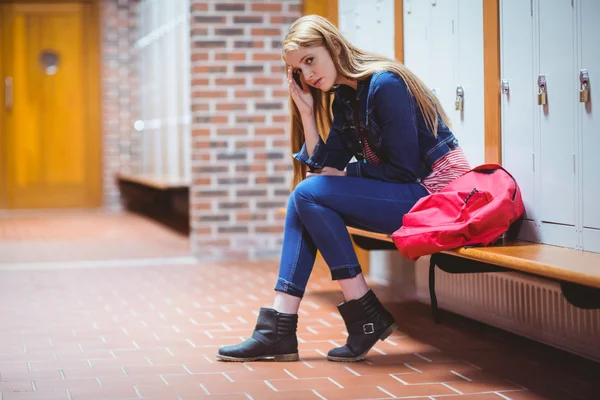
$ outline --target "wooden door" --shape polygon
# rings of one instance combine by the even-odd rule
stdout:
[[[92,3],[63,3],[57,4],[11,3],[0,8],[2,81],[4,90],[2,110],[2,164],[3,202],[0,207],[16,208],[92,207],[101,205],[101,179],[100,156],[98,45],[96,9]]]

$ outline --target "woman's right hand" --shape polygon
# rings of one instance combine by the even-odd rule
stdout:
[[[288,67],[287,72],[289,92],[301,115],[311,115],[313,111],[314,101],[310,90],[301,73],[300,75],[302,84],[303,87],[298,86],[293,76],[291,67]]]

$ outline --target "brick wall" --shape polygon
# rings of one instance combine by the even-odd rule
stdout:
[[[194,254],[203,259],[237,259],[273,257],[280,253],[284,219],[276,212],[286,204],[291,176],[291,163],[289,150],[287,86],[280,54],[280,43],[292,22],[300,16],[301,0],[257,1],[246,0],[230,1],[207,1],[191,0],[192,111],[192,187],[190,193],[192,244]]]
[[[115,177],[118,172],[126,173],[138,172],[140,161],[140,142],[139,133],[132,128],[136,116],[137,98],[137,85],[136,72],[137,68],[134,43],[137,37],[137,0],[100,0],[100,7],[101,51],[102,108],[104,187],[104,204],[107,209],[120,209],[120,195],[116,184]]]

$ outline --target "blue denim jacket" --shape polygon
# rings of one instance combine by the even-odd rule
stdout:
[[[346,168],[347,176],[357,176],[393,182],[412,183],[419,183],[430,173],[433,164],[452,149],[458,146],[458,142],[446,124],[439,117],[437,139],[427,127],[423,116],[405,82],[401,77],[391,71],[379,71],[359,82],[356,91],[345,85],[340,85],[336,90],[332,107],[333,115],[333,122],[326,144],[320,138],[314,149],[313,154],[309,157],[304,144],[300,152],[293,154],[294,158],[312,169],[318,169],[327,166],[342,170]],[[358,103],[360,123],[371,148],[383,162],[376,166],[367,163],[363,157],[355,126],[352,103],[354,96]],[[348,163],[353,156],[359,161]]]

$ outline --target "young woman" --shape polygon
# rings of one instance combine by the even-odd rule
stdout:
[[[418,78],[398,62],[360,50],[345,40],[334,26],[321,16],[303,16],[294,23],[282,44],[283,58],[286,63],[291,103],[291,144],[294,161],[293,190],[288,203],[280,268],[273,308],[261,308],[252,337],[240,344],[219,349],[217,359],[232,361],[248,361],[273,358],[282,361],[298,360],[298,347],[296,333],[299,305],[319,249],[330,269],[332,278],[338,281],[345,299],[338,307],[349,333],[346,344],[329,352],[328,359],[334,361],[361,361],[375,343],[388,337],[397,327],[393,317],[367,286],[346,227],[348,225],[389,235],[402,225],[402,218],[420,198],[437,191],[471,168],[450,129],[448,119],[436,97]]]

